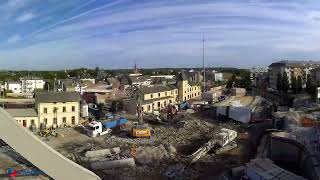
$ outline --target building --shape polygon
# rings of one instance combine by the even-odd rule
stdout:
[[[40,126],[39,121],[38,115],[35,109],[6,109],[7,112],[19,123],[24,127],[30,128],[29,127],[33,126],[38,128]]]
[[[20,79],[22,88],[22,93],[32,93],[37,89],[44,89],[45,81],[43,79],[36,77],[25,77]]]
[[[143,87],[138,89],[136,95],[139,103],[139,99],[140,100],[142,107],[143,112],[147,113],[151,113],[156,110],[158,111],[164,108],[169,104],[174,103],[176,103],[178,94],[178,90],[176,87],[172,86],[155,86],[153,87]]]
[[[12,91],[14,93],[22,93],[22,87],[21,82],[7,82],[6,85],[6,90]]]
[[[201,84],[196,82],[190,81],[188,76],[185,72],[181,72],[177,77],[177,87],[179,92],[178,95],[178,100],[181,102],[189,100],[194,98],[201,97]]]
[[[214,81],[217,82],[223,82],[224,81],[223,74],[224,73],[215,72],[214,75]]]
[[[71,125],[76,125],[79,123],[80,109],[80,102],[81,98],[78,92],[39,92],[35,94],[35,106],[38,113],[39,121],[47,126],[60,126],[64,124]]]
[[[318,86],[319,84],[320,86],[320,67],[318,68],[312,69],[310,73],[311,80],[313,84]]]
[[[297,78],[300,76],[302,79],[302,83],[303,89],[306,85],[306,81],[307,77],[310,73],[311,70],[320,67],[320,62],[312,61],[293,61],[283,60],[285,61],[280,61],[272,63],[269,67],[269,72],[268,70],[269,76],[269,86],[274,89],[278,88],[277,87],[277,77],[280,73],[282,76],[285,72],[288,78],[289,84],[291,84],[291,77],[295,77]]]

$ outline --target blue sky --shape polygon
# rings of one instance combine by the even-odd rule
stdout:
[[[274,61],[282,59],[309,60],[320,60],[320,1],[316,0],[176,0],[1,0],[0,5],[0,69],[23,69],[32,70],[65,69],[81,67],[122,68],[132,68],[135,60],[139,67],[188,67],[201,66],[202,60],[202,37],[204,32],[206,41],[206,66],[228,66],[248,68],[256,66],[260,67],[268,65]]]

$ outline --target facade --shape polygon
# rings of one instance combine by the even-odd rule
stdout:
[[[312,70],[311,71],[310,76],[313,84],[314,83],[316,85],[320,85],[320,67],[318,68],[316,68]]]
[[[6,109],[7,112],[20,124],[24,127],[26,127],[28,128],[33,126],[37,128],[38,128],[40,124],[39,123],[39,119],[37,113],[34,109]]]
[[[43,89],[45,84],[45,81],[42,79],[35,77],[25,77],[27,78],[22,78],[20,79],[22,87],[22,93],[32,93],[37,89]]]
[[[188,77],[183,71],[182,74],[181,72],[177,78],[177,87],[179,92],[178,95],[178,100],[181,102],[189,100],[194,98],[201,97],[201,85],[198,83],[190,82]]]
[[[6,83],[6,89],[12,91],[14,93],[22,93],[22,86],[20,82],[10,82]]]
[[[155,86],[153,87],[143,87],[137,90],[137,95],[141,102],[143,112],[147,113],[151,113],[156,110],[159,111],[164,108],[168,105],[171,104],[175,104],[177,99],[178,94],[178,90],[176,87],[172,86]]]
[[[79,93],[75,92],[40,92],[35,94],[35,101],[36,105],[35,106],[38,113],[39,119],[40,124],[44,124],[47,126],[60,126],[65,124],[68,125],[76,125],[79,123],[80,111],[80,101],[81,99]]]
[[[281,74],[286,73],[288,78],[289,84],[291,83],[291,77],[295,77],[297,78],[300,76],[302,79],[302,84],[304,88],[306,85],[306,80],[312,69],[314,69],[318,67],[320,67],[320,63],[319,62],[311,61],[291,61],[285,60],[287,61],[280,61],[273,63],[269,66],[269,73],[268,71],[269,77],[269,86],[274,89],[278,88],[277,87],[277,78],[278,74]]]
[[[223,74],[224,73],[220,73],[216,72],[215,74],[214,72],[214,81],[216,82],[220,82],[224,81]]]

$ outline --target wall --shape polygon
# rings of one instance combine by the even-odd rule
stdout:
[[[8,84],[7,87],[8,85],[7,89],[12,91],[14,93],[21,93],[22,91],[22,89],[21,84],[17,84],[19,83],[15,84]]]
[[[201,87],[199,86],[193,86],[189,85],[188,81],[184,80],[186,81],[178,81],[177,86],[178,84],[178,97],[181,102],[185,101],[201,96]]]
[[[38,129],[39,125],[39,121],[38,117],[34,116],[36,117],[14,117],[15,121],[16,119],[18,123],[22,125],[20,126],[23,126],[23,122],[24,120],[26,121],[26,125],[25,127],[29,128],[31,125],[32,120],[34,120],[34,124]]]
[[[146,113],[151,113],[155,110],[160,110],[164,108],[169,104],[172,103],[176,103],[177,98],[178,94],[178,89],[172,89],[174,90],[160,92],[147,94],[144,94],[144,100],[147,101],[146,103],[142,104],[143,111]]]
[[[173,102],[174,104],[175,100],[174,98],[167,97],[169,98],[154,101],[150,103],[144,104],[142,105],[143,111],[143,112],[147,113],[151,113],[155,110],[160,110],[164,108],[169,104],[170,104],[170,100],[172,104]]]
[[[297,164],[298,166],[297,168],[301,171],[301,175],[306,178],[312,180],[316,180],[320,179],[320,176],[318,171],[314,168],[318,168],[313,165],[313,159],[312,161],[313,156],[310,156],[310,155],[306,148],[296,141],[288,139],[283,138],[273,137],[272,139],[272,143],[270,144],[270,148],[271,150],[269,154],[271,160],[276,161],[285,161],[285,162]]]
[[[66,102],[64,103],[55,103],[57,104],[51,103],[39,103],[37,106],[38,113],[39,117],[39,120],[40,124],[45,122],[45,118],[47,118],[47,126],[52,126],[53,124],[53,120],[56,116],[57,120],[57,123],[59,126],[63,124],[63,117],[66,117],[66,124],[71,125],[76,125],[79,123],[80,107],[80,103],[78,102]],[[56,107],[58,108],[57,113],[53,113],[54,107]],[[72,124],[72,118],[74,115],[75,119],[74,124]],[[75,106],[75,112],[72,112],[72,106]],[[66,112],[63,112],[63,107],[66,107]],[[47,108],[47,113],[44,113],[44,108]]]

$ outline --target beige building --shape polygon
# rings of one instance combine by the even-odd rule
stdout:
[[[34,109],[6,109],[7,112],[19,123],[23,126],[28,128],[32,126],[37,127],[38,129],[39,125],[39,119],[37,113]]]
[[[39,127],[42,123],[48,126],[60,126],[65,124],[68,125],[75,125],[79,123],[80,109],[80,102],[81,98],[78,92],[40,92],[35,94],[35,106],[38,113],[39,121]]]
[[[320,63],[316,61],[293,61],[283,60],[285,61],[280,61],[272,63],[269,67],[268,73],[269,79],[269,87],[276,89],[277,87],[277,80],[278,74],[283,75],[285,72],[287,75],[289,84],[291,84],[291,77],[299,78],[299,75],[302,79],[302,85],[304,89],[306,85],[306,80],[312,69],[314,69],[318,67],[320,67]]]
[[[181,102],[185,101],[199,97],[201,97],[201,86],[199,83],[191,82],[190,82],[188,77],[187,76],[185,72],[181,72],[177,78],[177,85],[179,93],[178,94],[178,100]]]
[[[178,94],[178,90],[176,87],[172,86],[156,86],[152,87],[145,87],[139,88],[137,92],[140,99],[143,110],[143,112],[147,113],[151,113],[155,110],[160,110],[164,108],[169,104],[173,103],[174,104],[176,103]]]

